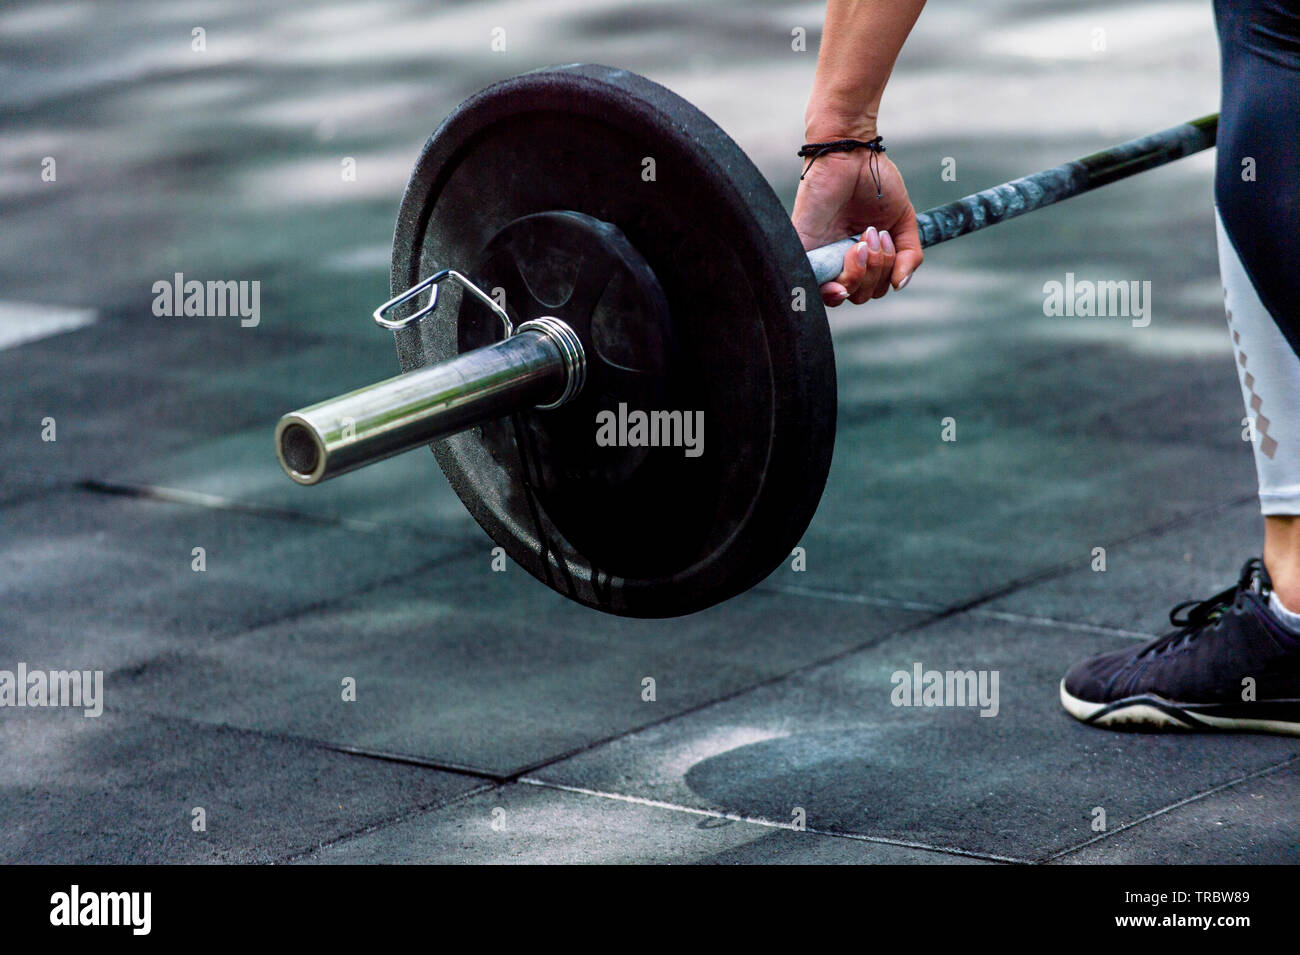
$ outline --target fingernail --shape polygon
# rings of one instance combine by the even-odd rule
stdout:
[[[857,264],[862,267],[866,265],[870,249],[867,242],[863,242],[858,245],[856,256]]]
[[[900,291],[906,287],[910,281],[914,273],[915,272],[909,272],[899,283],[896,290]]]
[[[882,231],[880,234],[881,245],[884,252],[891,255],[895,254],[895,248],[892,239],[887,231]]]
[[[847,293],[841,293],[843,292],[834,294],[833,299],[832,306],[837,306],[843,303],[848,297]]]
[[[870,227],[864,235],[864,238],[872,251],[880,251],[881,248],[879,234],[874,227]]]

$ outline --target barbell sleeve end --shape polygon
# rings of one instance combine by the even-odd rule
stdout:
[[[284,415],[275,429],[276,454],[282,468],[291,479],[302,485],[311,485],[450,436],[474,426],[531,407],[551,408],[567,402],[581,390],[586,358],[579,338],[561,321],[551,318],[526,323],[512,336],[494,344],[470,351],[444,362],[415,370]]]

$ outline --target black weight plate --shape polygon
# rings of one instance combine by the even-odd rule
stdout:
[[[574,600],[606,612],[639,617],[675,616],[701,610],[754,586],[790,555],[815,512],[830,467],[835,426],[836,396],[834,361],[827,321],[805,253],[778,198],[740,148],[704,114],[665,88],[627,71],[590,64],[544,69],[503,81],[468,99],[443,122],[423,150],[403,197],[394,242],[392,285],[395,295],[440,268],[478,268],[490,240],[509,224],[532,213],[570,210],[614,225],[652,269],[668,305],[674,351],[662,409],[704,413],[703,454],[690,458],[682,447],[649,448],[645,466],[593,494],[591,484],[566,495],[564,484],[549,487],[521,458],[518,446],[484,440],[493,428],[475,428],[433,446],[440,465],[472,515],[512,558],[540,580]],[[398,334],[398,354],[405,371],[451,357],[462,348],[452,287],[434,315]],[[541,256],[528,279],[562,299],[565,271]],[[521,413],[520,439],[528,442],[528,422],[566,409]],[[629,308],[603,299],[597,309]],[[567,460],[546,462],[563,474]]]

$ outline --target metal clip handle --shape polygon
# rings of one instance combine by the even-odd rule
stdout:
[[[466,290],[472,293],[501,319],[506,339],[514,334],[513,325],[508,315],[496,302],[462,274],[452,269],[445,269],[426,278],[382,305],[373,314],[374,320],[380,327],[395,331],[417,323],[433,312],[437,304],[439,283],[449,278],[455,280]],[[400,319],[385,318],[386,313],[417,296],[426,289],[430,289],[429,304],[408,317]]]

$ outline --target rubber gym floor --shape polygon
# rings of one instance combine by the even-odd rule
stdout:
[[[820,28],[820,5],[766,2],[302,3],[17,0],[0,15],[0,668],[103,670],[103,712],[11,707],[0,714],[0,859],[9,862],[543,862],[1296,863],[1300,743],[1276,736],[1113,734],[1077,724],[1058,707],[1057,681],[1075,659],[1162,633],[1170,605],[1226,587],[1262,540],[1251,455],[1218,282],[1208,152],[931,251],[910,287],[879,302],[833,311],[840,403],[835,465],[802,555],[744,596],[676,622],[616,619],[570,604],[516,568],[493,572],[491,545],[422,450],[312,489],[295,486],[277,468],[270,435],[280,413],[397,372],[391,340],[368,317],[385,297],[395,209],[423,140],[458,101],[494,80],[549,63],[600,61],[642,72],[695,102],[738,140],[789,203]],[[1208,2],[1090,3],[932,0],[901,58],[885,100],[882,128],[918,209],[1218,109],[1217,53]],[[155,317],[152,286],[176,276],[260,282],[260,319]],[[1149,283],[1150,320],[1046,317],[1043,285],[1066,278]],[[969,707],[895,707],[891,675],[917,667],[998,673],[997,715]]]

